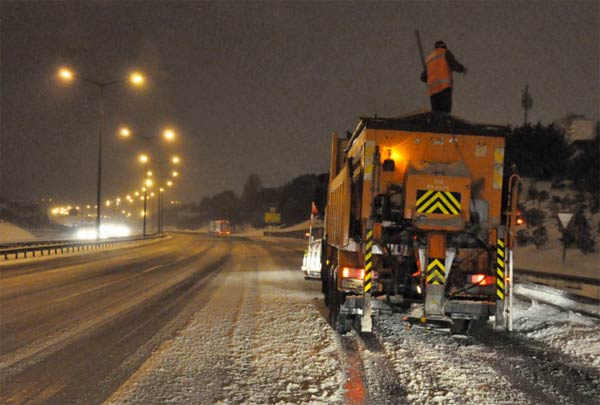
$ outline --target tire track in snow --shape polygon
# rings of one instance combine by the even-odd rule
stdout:
[[[357,345],[355,339],[350,336],[340,336],[340,343],[344,356],[344,367],[346,376],[346,380],[344,387],[346,391],[345,397],[349,404],[361,404],[365,402],[366,398],[366,388],[364,383],[362,362],[358,353]]]
[[[352,335],[340,336],[340,343],[345,357],[344,361],[347,379],[344,385],[346,389],[346,400],[352,404],[372,403],[377,404],[406,404],[406,393],[398,376],[388,358],[384,348],[374,334],[368,333],[358,333],[353,331]]]

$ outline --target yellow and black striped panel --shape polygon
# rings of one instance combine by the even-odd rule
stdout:
[[[365,254],[365,264],[364,287],[364,293],[366,294],[371,292],[372,286],[372,254],[373,240],[372,242],[373,234],[373,230],[368,228],[366,237]]]
[[[497,241],[497,252],[496,275],[496,288],[497,298],[500,300],[504,300],[505,296],[505,247],[504,243],[502,239],[498,238]]]
[[[436,213],[450,215],[460,215],[461,207],[461,193],[458,192],[427,190],[417,190],[416,211],[420,213]]]
[[[444,262],[439,259],[430,259],[429,263],[427,267],[427,275],[426,280],[427,284],[445,284],[445,267]]]

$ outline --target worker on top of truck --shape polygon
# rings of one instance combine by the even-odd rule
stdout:
[[[453,84],[452,75],[452,70],[464,74],[468,73],[466,67],[461,64],[447,48],[446,44],[442,41],[436,41],[434,49],[426,59],[426,68],[421,75],[421,80],[427,83],[432,112],[440,112],[451,113],[452,105],[452,88]]]

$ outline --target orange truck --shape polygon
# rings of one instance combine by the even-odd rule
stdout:
[[[361,118],[356,130],[345,138],[332,135],[331,165],[321,262],[322,287],[332,326],[342,335],[354,327],[367,332],[372,330],[372,317],[383,311],[401,310],[406,321],[446,327],[459,334],[493,316],[502,321],[507,278],[505,272],[505,229],[501,222],[506,127],[472,123],[449,115],[437,116],[429,112],[394,118]]]

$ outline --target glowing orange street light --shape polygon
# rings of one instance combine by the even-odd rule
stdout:
[[[139,72],[133,72],[129,77],[129,81],[134,85],[136,86],[140,86],[144,84],[145,80],[144,76]]]
[[[66,82],[69,82],[73,80],[74,76],[73,72],[69,69],[65,67],[63,67],[59,69],[58,73],[58,77],[62,80]]]
[[[131,131],[127,127],[123,127],[119,130],[119,134],[124,138],[126,138],[130,136],[131,135]]]
[[[174,140],[175,136],[175,132],[171,129],[165,129],[163,132],[163,136],[165,140],[170,141]]]

